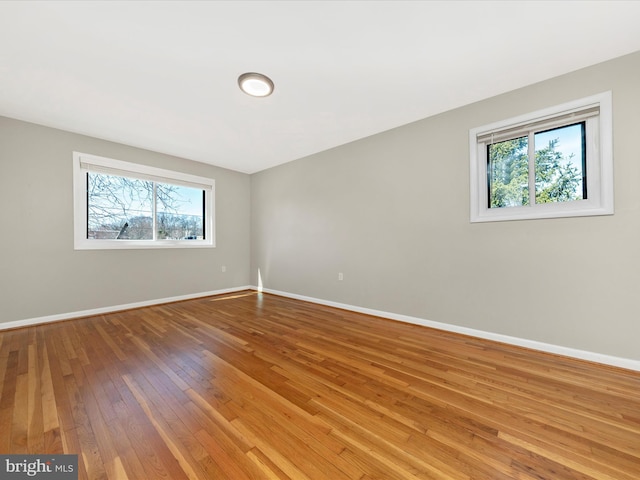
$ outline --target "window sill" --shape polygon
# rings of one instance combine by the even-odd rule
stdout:
[[[111,250],[134,249],[169,249],[184,248],[189,249],[196,248],[215,248],[214,242],[200,241],[156,241],[134,240],[83,240],[74,242],[74,250]]]

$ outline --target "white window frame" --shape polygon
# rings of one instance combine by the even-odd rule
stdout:
[[[99,156],[77,152],[73,152],[74,233],[74,250],[126,249],[183,248],[210,248],[215,247],[215,218],[214,211],[215,181],[209,178],[127,162]],[[87,175],[90,171],[184,186],[201,189],[205,192],[205,210],[204,215],[205,231],[204,240],[163,240],[87,239]]]
[[[471,129],[469,133],[470,163],[470,222],[486,222],[578,216],[610,215],[614,213],[612,118],[612,96],[610,91],[516,117]],[[586,166],[587,188],[587,199],[565,202],[538,204],[510,207],[488,208],[487,146],[492,136],[505,140],[524,135],[532,131],[559,127],[581,121],[582,116],[586,124],[586,135],[587,159]],[[584,112],[599,108],[599,113],[595,115]],[[530,170],[530,179],[534,176]]]

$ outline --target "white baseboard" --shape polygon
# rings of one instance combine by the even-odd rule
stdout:
[[[88,316],[97,315],[154,305],[249,290],[255,290],[267,293],[370,315],[438,329],[546,352],[637,371],[640,371],[640,361],[618,357],[551,344],[479,330],[388,312],[350,305],[281,291],[251,286],[242,286],[225,289],[171,297],[80,311],[0,323],[0,330],[18,328]]]
[[[458,326],[419,318],[340,303],[264,288],[252,286],[251,289],[267,293],[324,305],[365,314],[424,326],[446,331],[457,333],[527,348],[607,365],[633,370],[640,371],[640,361],[636,360],[618,357],[587,351],[546,343]]]
[[[167,303],[204,297],[224,294],[253,289],[251,286],[243,286],[206,292],[164,298],[132,303],[73,312],[46,316],[20,320],[0,323],[0,330],[10,329],[60,321],[87,316],[97,315],[131,309],[162,304]]]

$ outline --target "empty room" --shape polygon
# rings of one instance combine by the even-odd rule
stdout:
[[[355,480],[438,479],[461,480],[639,480],[640,463],[640,154],[635,142],[640,130],[640,1],[3,1],[0,12],[0,479],[206,480]]]

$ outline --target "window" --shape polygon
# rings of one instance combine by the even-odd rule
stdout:
[[[478,222],[613,214],[613,181],[611,92],[598,95],[470,130],[471,214],[471,222]]]
[[[80,153],[74,152],[74,243],[76,249],[166,248],[215,247],[213,218],[214,180],[206,178]]]

